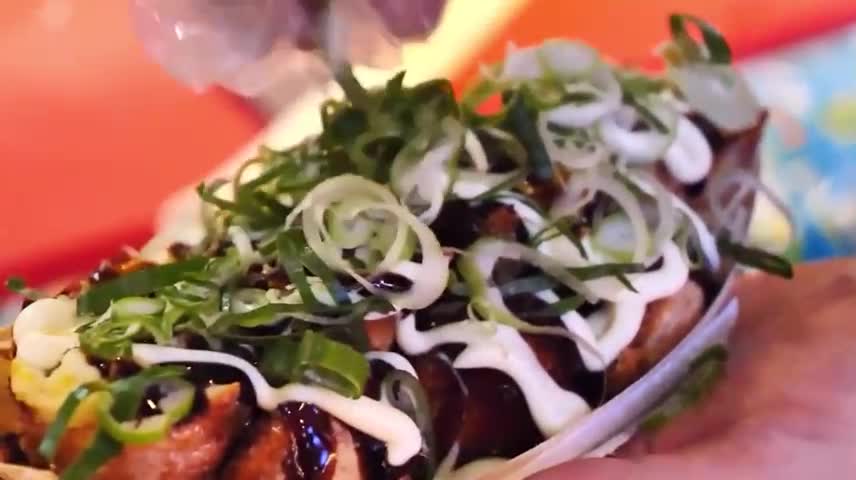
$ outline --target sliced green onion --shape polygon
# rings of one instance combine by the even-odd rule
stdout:
[[[351,311],[340,307],[314,306],[303,304],[272,303],[247,312],[226,314],[220,317],[211,327],[212,332],[226,332],[229,328],[236,327],[252,328],[271,325],[287,318],[295,318],[310,323],[321,325],[342,325],[350,322],[350,317],[339,317]]]
[[[524,261],[540,268],[557,282],[588,297],[592,293],[583,283],[567,270],[544,257],[536,251],[515,243],[489,239],[484,239],[477,242],[467,252],[458,258],[458,269],[466,282],[472,295],[470,304],[473,311],[485,320],[507,325],[524,333],[562,336],[579,342],[583,340],[573,336],[572,332],[563,327],[543,326],[532,325],[515,315],[504,303],[500,289],[490,286],[489,282],[495,265],[499,258],[507,258]]]
[[[670,134],[670,127],[668,126],[644,104],[636,99],[636,97],[625,95],[624,102],[634,108],[639,115],[647,124],[652,126],[654,129],[663,134]]]
[[[688,373],[675,392],[656,411],[643,421],[640,427],[643,431],[654,431],[661,428],[673,419],[708,396],[717,382],[725,373],[728,351],[723,345],[715,345],[704,352],[691,363]]]
[[[53,422],[49,427],[38,449],[40,454],[49,460],[53,460],[63,433],[77,408],[89,395],[96,394],[112,397],[110,416],[122,422],[134,419],[148,387],[158,381],[175,381],[182,372],[182,368],[174,367],[155,366],[143,371],[134,376],[119,380],[108,385],[101,383],[92,383],[81,386],[72,391],[62,404]],[[121,452],[123,444],[112,436],[100,425],[90,444],[69,467],[65,469],[60,477],[61,480],[86,480],[92,477],[99,468]],[[184,404],[182,416],[190,410]],[[175,413],[180,413],[182,409],[174,408]]]
[[[286,226],[291,226],[300,214],[304,234],[310,247],[329,267],[348,274],[373,294],[390,297],[397,307],[412,309],[424,308],[438,298],[445,289],[448,277],[448,259],[431,229],[400,204],[388,188],[364,178],[353,175],[343,175],[326,180],[313,189],[287,218]],[[360,210],[381,213],[395,217],[395,233],[393,242],[384,254],[384,258],[370,269],[357,271],[358,267],[345,258],[343,248],[331,239],[323,221],[325,212],[332,206],[342,202],[360,203]],[[391,293],[377,290],[363,274],[387,273],[385,272],[404,274],[410,278],[420,277],[413,288],[404,293]],[[401,257],[410,249],[410,235],[411,231],[416,237],[422,258],[419,263],[407,261]]]
[[[561,235],[568,239],[577,250],[583,259],[588,259],[588,253],[583,245],[582,238],[573,231],[574,227],[581,224],[581,221],[570,216],[566,216],[555,220],[533,235],[529,243],[535,247],[544,242]]]
[[[793,268],[791,262],[786,258],[755,248],[747,246],[731,241],[727,234],[723,234],[717,240],[717,245],[720,252],[724,255],[732,258],[739,264],[758,269],[771,274],[790,279],[794,276]]]
[[[130,352],[131,343],[135,340],[153,338],[160,343],[167,343],[171,337],[171,332],[166,330],[158,317],[133,316],[117,318],[113,317],[87,324],[81,327],[79,336],[81,345],[85,353],[103,359],[125,358]]]
[[[162,313],[165,307],[165,303],[162,299],[143,297],[125,297],[113,302],[111,312],[115,318],[156,315]]]
[[[311,305],[317,305],[321,303],[316,298],[308,281],[301,259],[306,242],[302,232],[298,230],[287,230],[279,234],[276,241],[278,254],[278,259],[281,266],[285,269],[290,281],[295,284],[304,303]]]
[[[164,438],[174,424],[185,417],[191,410],[194,399],[194,386],[186,381],[178,379],[170,379],[158,383],[159,388],[165,389],[166,395],[158,401],[158,406],[163,413],[138,420],[131,420],[121,421],[116,419],[110,411],[113,406],[113,400],[106,397],[97,410],[100,428],[116,440],[124,444],[146,444],[155,442]]]
[[[360,396],[370,372],[369,363],[361,353],[345,344],[328,339],[323,335],[310,330],[305,333],[296,352],[294,369],[291,377],[296,380],[320,385],[350,398],[355,398]]]
[[[408,415],[414,422],[422,433],[423,443],[421,454],[426,459],[426,464],[422,470],[414,473],[414,480],[433,480],[437,462],[436,442],[434,431],[430,405],[424,389],[418,380],[410,373],[400,370],[393,370],[384,377],[381,384],[381,396],[389,401],[392,406]]]
[[[631,274],[629,273],[640,273],[645,271],[645,267],[643,264],[631,263],[606,263],[582,267],[576,267],[568,269],[578,278],[586,281],[604,277]]]
[[[355,107],[366,110],[370,109],[372,105],[372,101],[368,92],[360,83],[354,74],[350,65],[346,64],[340,64],[333,74],[336,81],[345,93],[347,98]]]
[[[221,300],[221,287],[217,283],[208,281],[192,279],[188,279],[176,283],[160,290],[158,295],[172,305],[190,311],[198,313],[212,313],[220,308]]]
[[[725,64],[730,64],[732,60],[732,56],[731,49],[721,33],[711,24],[696,16],[692,15],[678,13],[669,15],[669,24],[671,33],[674,40],[680,45],[686,42],[690,42],[695,46],[695,42],[687,31],[686,24],[690,23],[696,26],[700,30],[706,49],[707,59],[710,63]]]
[[[384,89],[383,90],[383,97],[381,103],[381,108],[391,108],[396,107],[398,102],[402,101],[405,93],[404,80],[407,72],[402,70],[387,81]]]
[[[281,337],[276,340],[263,347],[259,368],[262,374],[272,386],[279,387],[288,383],[292,378],[292,374],[296,361],[299,343],[291,339]]]
[[[560,316],[572,311],[576,310],[586,303],[585,297],[573,295],[562,299],[549,305],[538,311],[534,312],[533,316],[546,317],[551,317]]]
[[[89,446],[83,451],[71,465],[64,470],[60,476],[60,480],[89,480],[94,476],[98,469],[120,453],[123,445],[102,430],[98,430]]]
[[[396,157],[390,169],[390,184],[400,199],[412,209],[417,208],[422,209],[418,217],[427,224],[431,223],[440,212],[445,196],[450,189],[457,175],[459,157],[463,149],[466,130],[454,117],[446,117],[437,124],[427,127],[424,132],[405,146]]]
[[[221,310],[236,313],[246,313],[271,303],[266,290],[257,288],[241,288],[229,292],[228,295],[224,295],[224,301]]]
[[[9,277],[6,281],[6,289],[29,300],[37,300],[49,296],[37,290],[27,287],[25,281],[19,277]]]
[[[577,340],[569,330],[564,327],[556,326],[546,326],[534,325],[524,320],[513,313],[504,305],[500,305],[499,299],[489,299],[486,297],[474,297],[470,305],[474,311],[484,321],[508,326],[522,333],[526,333],[536,335],[543,335],[558,336],[568,338],[572,340]]]
[[[52,422],[45,433],[38,449],[39,454],[49,461],[53,461],[55,455],[61,439],[73,415],[82,402],[91,395],[97,392],[103,392],[107,386],[103,383],[97,382],[82,385],[74,389],[66,398],[60,407]]]
[[[306,268],[314,275],[320,279],[337,305],[347,305],[351,303],[348,293],[341,283],[336,277],[335,274],[311,249],[306,248],[300,260]]]
[[[613,276],[627,288],[633,292],[638,292],[630,280],[626,275],[630,273],[637,273],[644,272],[645,266],[641,264],[629,263],[609,263],[582,267],[578,267],[570,269],[575,276],[584,280],[589,280],[609,276]]]
[[[111,413],[120,421],[130,420],[135,417],[148,387],[162,381],[171,381],[177,379],[185,372],[183,368],[175,366],[159,366],[148,368],[133,376],[117,380],[110,384],[109,389],[114,398]]]
[[[527,171],[521,171],[510,176],[506,179],[490,188],[482,193],[471,198],[470,202],[477,202],[493,198],[519,184],[527,177]]]
[[[129,273],[114,279],[94,285],[79,296],[77,303],[77,309],[79,316],[88,314],[99,315],[105,312],[113,301],[127,296],[142,296],[150,293],[160,288],[174,284],[184,279],[189,274],[201,271],[207,263],[207,259],[200,257],[174,263],[150,267]]]
[[[537,112],[531,112],[522,95],[517,94],[508,99],[509,107],[505,122],[505,126],[516,135],[527,152],[529,165],[535,178],[541,181],[547,181],[553,178],[554,173],[552,163],[537,126]]]
[[[241,196],[232,201],[226,200],[217,196],[216,191],[231,182],[222,179],[211,183],[207,188],[204,184],[198,185],[196,191],[202,201],[215,206],[221,210],[245,217],[260,227],[268,227],[278,225],[282,220],[281,212],[272,212],[262,207],[262,205],[258,204],[252,196],[247,195]]]
[[[605,254],[610,258],[624,262],[629,262],[633,260],[638,240],[635,236],[635,229],[628,216],[623,212],[618,212],[604,218],[600,221],[596,221],[591,236],[591,243],[593,248]]]
[[[552,289],[558,285],[557,282],[544,275],[536,275],[515,279],[498,286],[501,294],[504,296],[511,296],[523,294],[530,294]]]
[[[161,321],[164,331],[170,332],[174,332],[176,327],[188,312],[184,309],[173,305],[168,305],[163,314]]]
[[[409,93],[410,109],[417,110],[417,112],[427,115],[424,121],[431,121],[431,119],[438,119],[450,116],[456,118],[460,118],[460,108],[455,96],[454,89],[451,82],[447,79],[432,79],[419,84],[409,89]]]
[[[666,79],[652,76],[631,70],[624,69],[616,70],[616,76],[623,92],[625,96],[634,97],[645,97],[649,95],[656,94],[672,88],[672,84]]]

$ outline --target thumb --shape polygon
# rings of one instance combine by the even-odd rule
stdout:
[[[689,478],[701,480],[711,477],[697,474],[703,472],[691,472],[686,463],[679,458],[669,455],[649,455],[638,459],[618,458],[588,459],[577,460],[557,466],[533,476],[530,480],[683,480]]]

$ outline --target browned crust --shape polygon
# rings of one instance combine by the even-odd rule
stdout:
[[[374,350],[389,351],[395,339],[396,327],[396,322],[400,319],[400,314],[396,312],[380,318],[364,321],[364,326],[368,339],[370,348]]]
[[[220,477],[224,480],[288,480],[284,465],[287,456],[296,454],[295,433],[287,420],[279,413],[266,415],[255,424],[247,446],[231,458]],[[332,435],[335,442],[335,461],[330,480],[360,480],[363,476],[360,457],[354,438],[349,429],[339,421],[331,418]]]
[[[282,465],[284,453],[294,447],[294,438],[287,423],[280,415],[265,415],[254,424],[253,432],[249,438],[249,445],[234,456],[229,462],[222,475],[223,480],[253,480],[260,479],[281,480],[285,478]]]
[[[57,479],[56,475],[52,472],[45,470],[36,469],[24,466],[0,463],[0,480],[55,480]]]
[[[701,287],[693,281],[688,281],[678,292],[669,297],[652,302],[648,305],[639,331],[630,345],[621,352],[616,360],[609,368],[607,382],[610,393],[617,394],[638,379],[671,351],[681,340],[685,338],[702,317],[705,303],[704,293]]]
[[[240,418],[239,403],[240,387],[239,383],[207,388],[206,393],[207,405],[204,411],[172,429],[168,437],[158,442],[148,445],[125,447],[121,454],[103,466],[93,478],[97,480],[164,480],[180,478],[190,480],[207,478],[218,466],[236,431]],[[63,437],[57,452],[55,469],[61,471],[72,463],[89,444],[94,434],[94,427],[82,427],[69,430]],[[34,452],[44,430],[44,425],[33,424],[21,435],[21,442],[25,451]]]

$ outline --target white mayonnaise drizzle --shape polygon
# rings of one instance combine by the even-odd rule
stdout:
[[[326,389],[300,384],[289,384],[280,388],[271,387],[258,370],[250,363],[238,357],[224,353],[200,350],[193,350],[145,344],[133,344],[132,357],[139,365],[146,366],[162,363],[202,363],[226,365],[241,370],[253,386],[259,407],[268,410],[273,410],[280,404],[291,401],[310,403],[327,412],[350,426],[384,442],[387,447],[387,460],[391,465],[399,466],[404,464],[422,449],[422,437],[418,427],[405,413],[379,401],[364,396],[354,399],[348,398]]]
[[[673,194],[672,201],[674,207],[685,215],[695,231],[699,246],[709,265],[710,269],[714,271],[719,269],[721,261],[717,245],[716,240],[699,215],[678,196]],[[654,187],[644,180],[632,175],[629,178],[642,190],[649,195],[653,195],[655,191]]]
[[[394,368],[408,373],[417,379],[419,378],[412,364],[403,356],[395,352],[383,351],[370,351],[365,354],[365,358],[369,360],[378,360],[386,363]]]
[[[655,300],[673,295],[688,281],[689,266],[685,263],[678,247],[671,241],[664,245],[662,267],[654,271],[626,275],[638,293],[631,291],[614,278],[605,277],[584,282],[597,296],[609,302],[605,307],[585,318],[575,311],[569,312],[560,317],[570,332],[588,344],[588,348],[580,348],[580,354],[587,368],[592,371],[603,370],[610,363],[616,359],[618,355],[636,336],[643,320],[647,304]],[[551,291],[538,292],[537,296],[546,302],[553,303],[560,299]],[[598,351],[592,352],[589,347],[593,347]]]
[[[545,436],[551,436],[573,421],[590,412],[590,408],[584,400],[575,393],[562,389],[545,370],[532,350],[517,330],[506,325],[468,320],[449,324],[421,332],[416,329],[414,315],[409,315],[398,324],[397,339],[399,346],[410,356],[424,353],[439,345],[453,343],[466,344],[467,348],[454,360],[453,367],[459,369],[489,368],[504,372],[518,384],[536,424]]]
[[[611,302],[639,301],[646,303],[669,296],[677,292],[687,281],[689,277],[689,267],[684,260],[679,248],[674,242],[670,241],[664,244],[662,254],[662,265],[659,269],[649,272],[631,274],[625,275],[638,292],[631,291],[613,277],[602,277],[584,282],[599,298]]]
[[[620,303],[611,303],[586,318],[575,311],[567,312],[560,317],[567,329],[577,338],[581,339],[586,345],[579,348],[580,355],[587,369],[591,371],[597,371],[604,370],[633,339],[639,330],[645,311],[646,302],[638,301],[625,301]],[[559,300],[558,296],[551,290],[535,293],[539,298],[548,303],[554,303]]]
[[[403,371],[408,373],[418,380],[418,376],[412,364],[403,356],[395,352],[383,351],[370,351],[365,354],[365,357],[369,360],[376,360],[383,361],[397,370]],[[386,389],[382,388],[380,394],[380,401],[385,404],[392,405],[387,395]]]
[[[20,312],[13,326],[13,337],[16,347],[16,353],[15,358],[34,368],[45,371],[55,368],[61,361],[67,352],[79,346],[79,339],[74,330],[77,324],[76,309],[76,304],[74,300],[65,297],[41,299],[29,305]]]
[[[586,318],[573,311],[561,316],[566,328],[578,338],[596,348],[596,353],[585,347],[580,349],[582,358],[587,368],[593,371],[604,369],[635,337],[641,325],[647,303],[674,294],[688,281],[689,267],[684,260],[678,247],[670,240],[663,245],[662,255],[663,265],[656,271],[626,275],[638,293],[631,291],[613,277],[605,277],[584,282],[598,298],[609,302],[606,307]],[[586,248],[591,258],[587,260],[582,257],[576,247],[563,235],[540,243],[538,250],[570,268],[600,263],[608,261],[598,257],[596,249]],[[512,206],[530,234],[538,232],[547,225],[539,213],[523,202],[513,198],[504,198],[501,202]],[[685,212],[694,224],[701,222],[683,203],[676,199],[676,207]],[[705,228],[700,234],[701,243],[706,254],[711,241],[705,234]],[[551,303],[559,300],[553,296],[538,295],[544,300]],[[590,242],[587,236],[582,242],[589,248]],[[710,261],[718,262],[718,257],[708,255]]]
[[[704,135],[686,116],[680,116],[677,123],[675,139],[664,155],[664,162],[671,175],[680,182],[684,184],[692,184],[700,181],[706,177],[711,170],[713,159],[711,147]]]

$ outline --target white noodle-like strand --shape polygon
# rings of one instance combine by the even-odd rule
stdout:
[[[673,177],[683,184],[693,184],[701,181],[709,174],[713,161],[713,155],[710,145],[701,131],[686,117],[681,116],[677,123],[675,140],[664,155],[664,163]]]

